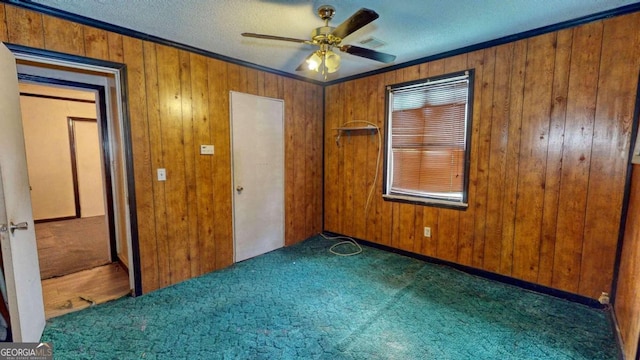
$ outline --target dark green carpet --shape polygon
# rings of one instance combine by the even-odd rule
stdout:
[[[64,359],[321,359],[616,359],[618,355],[610,324],[602,311],[465,274],[452,269],[367,247],[362,254],[352,257],[338,257],[327,252],[333,241],[315,237],[295,246],[278,250],[219,271],[137,298],[126,298],[53,319],[47,323],[43,340],[53,342],[55,359]]]

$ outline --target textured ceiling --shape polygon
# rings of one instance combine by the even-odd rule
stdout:
[[[324,24],[315,11],[320,5],[327,4],[336,7],[336,15],[329,25],[336,26],[362,7],[372,9],[380,15],[378,19],[345,38],[343,43],[367,48],[371,45],[360,43],[372,37],[385,43],[374,50],[397,55],[395,62],[386,64],[340,52],[342,63],[338,72],[329,75],[328,81],[351,76],[485,42],[632,4],[637,4],[637,0],[403,0],[396,1],[384,0],[198,0],[33,0],[32,2],[158,37],[275,70],[323,81],[322,75],[309,71],[294,71],[316,47],[310,45],[269,40],[244,38],[240,35],[243,31],[303,39],[309,39],[312,30]]]

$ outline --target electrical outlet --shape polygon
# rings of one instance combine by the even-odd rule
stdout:
[[[158,168],[157,171],[157,180],[160,181],[166,181],[166,169],[162,168]]]
[[[424,227],[424,237],[426,237],[430,238],[431,236],[431,228],[429,227]]]

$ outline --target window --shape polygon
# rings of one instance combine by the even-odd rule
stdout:
[[[383,195],[385,199],[462,208],[467,208],[468,173],[470,152],[469,140],[470,136],[473,90],[473,69],[463,72],[402,84],[392,85],[387,88],[386,148],[385,177]]]

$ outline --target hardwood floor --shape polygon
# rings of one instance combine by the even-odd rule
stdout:
[[[45,306],[45,314],[47,319],[87,308],[93,305],[102,303],[122,297],[130,293],[128,273],[118,262],[59,277],[48,279],[42,281],[43,295]]]
[[[118,263],[111,263],[108,235],[105,216],[92,217],[35,224],[45,309],[45,314],[47,319],[87,308],[93,305],[103,303],[130,294],[130,287],[127,269]]]
[[[68,274],[106,264],[111,263],[108,234],[105,216],[91,217],[51,222],[39,223],[35,225],[41,278],[45,279]]]

